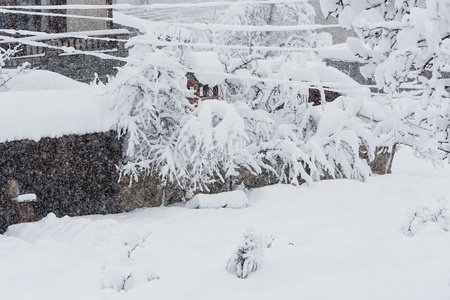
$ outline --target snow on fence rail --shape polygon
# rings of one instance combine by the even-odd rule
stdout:
[[[0,29],[7,34],[12,35],[17,33],[31,35],[26,37],[7,36],[0,36],[0,43],[21,43],[29,46],[24,55],[32,55],[39,54],[43,51],[29,50],[33,47],[53,49],[71,54],[81,54],[94,56],[101,59],[108,59],[117,60],[124,62],[143,63],[128,58],[114,56],[101,51],[94,51],[80,42],[81,45],[56,43],[49,39],[59,38],[82,39],[89,41],[126,43],[126,39],[111,37],[101,37],[80,32],[72,33],[58,33],[52,34],[39,32],[21,31],[6,29]],[[80,18],[91,18],[101,20],[112,20],[112,18],[97,17],[68,14],[49,13],[15,10],[18,9],[37,10],[57,8],[62,9],[72,9],[79,10],[112,8],[118,10],[123,10],[135,8],[151,9],[168,8],[194,7],[227,6],[236,2],[203,2],[201,3],[167,4],[152,4],[139,6],[126,4],[108,5],[85,5],[15,6],[13,11],[10,6],[0,6],[0,13],[6,13],[36,15],[57,16]],[[153,26],[171,26],[181,28],[187,28],[199,30],[208,30],[212,31],[269,32],[322,29],[341,26],[335,24],[329,25],[299,25],[277,26],[267,25],[263,26],[216,24],[158,22],[146,20],[139,20]],[[308,52],[317,52],[326,47],[308,48],[253,46],[229,45],[221,44],[193,43],[153,40],[132,41],[136,44],[149,44],[159,46],[178,46],[207,49],[220,49],[254,51]],[[312,88],[319,88],[344,94],[349,88],[359,88],[363,86],[356,84],[339,84],[324,82],[287,81],[270,78],[264,78],[253,76],[240,76],[223,72],[219,73],[213,72],[207,73],[203,70],[191,70],[198,74],[211,75],[227,79],[250,80],[256,82],[273,83],[291,86],[306,85]],[[238,4],[272,4],[298,2],[293,0],[273,0],[269,1],[242,1]],[[117,29],[103,30],[107,33],[115,34]],[[371,91],[371,95],[387,95],[384,93]],[[378,87],[374,85],[364,85],[373,90]]]
[[[17,8],[28,9],[52,9],[56,6],[60,9],[84,9],[107,8],[112,8],[118,10],[126,10],[136,8],[158,9],[171,8],[189,8],[225,6],[237,3],[245,5],[248,4],[272,4],[291,3],[295,3],[300,1],[298,0],[266,0],[264,1],[220,1],[210,2],[188,3],[158,3],[142,5],[124,4],[101,5],[41,5],[14,6]],[[0,8],[10,8],[11,6],[0,5]]]

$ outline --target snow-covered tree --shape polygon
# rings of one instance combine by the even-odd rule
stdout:
[[[249,25],[258,26],[270,25],[277,26],[312,24],[314,22],[315,12],[314,8],[306,1],[297,1],[295,2],[264,4],[248,3],[244,4],[240,3],[235,3],[231,5],[219,19],[219,23],[245,26]],[[320,46],[323,42],[323,34],[314,34],[307,30],[301,31],[291,31],[287,30],[285,31],[227,31],[218,38],[226,44],[230,44],[250,46],[298,47],[309,47]],[[266,55],[272,52],[265,52]]]
[[[227,45],[261,46],[270,47],[263,50],[254,47],[249,50],[236,51],[222,50],[221,59],[226,62],[227,72],[236,76],[226,79],[226,91],[227,101],[237,101],[245,103],[254,110],[265,110],[272,122],[263,138],[256,141],[252,140],[250,144],[256,145],[254,154],[261,167],[274,172],[281,182],[299,184],[305,181],[310,182],[326,177],[342,177],[364,179],[371,173],[366,162],[359,157],[359,147],[368,149],[369,159],[373,159],[374,144],[370,130],[370,124],[365,123],[354,113],[347,113],[344,106],[333,105],[326,109],[324,87],[319,84],[321,75],[307,65],[309,61],[318,61],[313,52],[293,53],[269,49],[272,47],[317,47],[328,44],[330,40],[327,34],[318,34],[307,30],[299,31],[268,31],[244,32],[230,31],[216,37],[219,42]],[[220,20],[225,24],[261,26],[265,25],[284,26],[314,23],[315,12],[312,6],[303,0],[297,2],[270,4],[232,4]],[[308,100],[311,86],[318,90],[321,95],[323,106],[314,107]],[[327,126],[326,121],[340,118],[344,126]],[[320,73],[327,72],[320,69]],[[262,78],[258,82],[255,78]]]
[[[450,2],[446,0],[348,0],[344,1],[328,0],[321,0],[323,14],[338,16],[340,24],[346,27],[353,27],[360,39],[350,38],[348,42],[351,49],[365,65],[360,69],[365,77],[374,77],[379,88],[395,96],[387,103],[398,113],[396,122],[390,119],[390,123],[402,123],[403,127],[396,141],[413,146],[417,153],[425,157],[434,158],[446,156],[450,150],[449,140],[450,128],[450,100],[447,88],[450,84],[447,79],[450,66]]]
[[[186,77],[180,64],[181,50],[175,47],[156,48],[146,45],[136,44],[130,54],[130,62],[119,71],[117,76],[109,86],[111,95],[114,100],[114,109],[120,116],[118,127],[120,136],[126,137],[126,153],[127,161],[123,168],[124,175],[133,175],[136,180],[138,174],[154,171],[158,174],[164,174],[163,178],[173,180],[173,174],[166,169],[173,169],[173,136],[180,128],[183,117],[190,108],[189,103],[186,99]]]
[[[368,150],[368,158],[372,160],[376,144],[370,131],[372,123],[362,121],[358,111],[364,100],[365,94],[358,94],[359,99],[348,97],[333,103],[325,103],[324,87],[319,84],[327,73],[332,73],[334,78],[345,77],[342,73],[327,67],[322,63],[308,63],[306,56],[298,54],[281,54],[277,56],[253,59],[243,68],[235,70],[233,74],[254,79],[246,81],[232,78],[227,80],[228,86],[227,96],[232,101],[243,101],[252,108],[266,111],[273,121],[268,134],[258,144],[259,153],[258,160],[263,167],[276,173],[280,181],[295,184],[299,184],[305,181],[310,183],[325,177],[343,177],[364,180],[371,172],[367,164],[359,155],[360,146]],[[316,106],[309,102],[310,86],[316,86],[322,97],[322,105]],[[230,59],[228,66],[234,69],[234,65],[239,63],[240,58]],[[261,78],[261,81],[255,82],[254,77]]]
[[[136,38],[130,61],[119,73],[117,78],[109,85],[115,100],[115,109],[121,116],[119,127],[121,135],[127,137],[127,152],[128,160],[123,170],[125,174],[147,174],[153,171],[165,181],[177,182],[184,190],[191,192],[208,191],[213,183],[227,184],[244,173],[256,177],[264,171],[275,175],[278,181],[298,185],[305,181],[310,183],[327,177],[342,177],[363,180],[371,173],[367,162],[359,156],[360,148],[366,149],[368,158],[372,160],[375,144],[370,131],[372,124],[362,120],[359,113],[364,94],[357,99],[347,94],[332,103],[326,103],[325,90],[331,88],[322,86],[321,81],[331,81],[345,75],[318,62],[309,63],[314,59],[313,55],[270,50],[252,51],[237,51],[227,48],[219,51],[219,58],[226,67],[224,99],[203,101],[196,107],[188,104],[185,77],[190,48],[182,46],[170,46],[171,41],[195,43],[207,37],[214,43],[227,45],[311,47],[318,44],[319,35],[306,31],[258,32],[258,38],[253,39],[253,32],[227,32],[223,35],[192,33],[161,28],[152,36]],[[313,10],[307,2],[299,1],[298,3],[274,4],[233,4],[222,19],[239,25],[286,25],[312,23]],[[312,86],[320,93],[321,106],[308,101]],[[145,39],[160,40],[154,48]]]

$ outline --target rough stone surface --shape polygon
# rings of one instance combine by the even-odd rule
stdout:
[[[19,221],[15,205],[8,194],[5,183],[9,180],[17,180],[21,194],[34,193],[37,197],[35,204],[35,220],[39,220],[51,212],[55,213],[59,218],[66,215],[73,216],[92,214],[103,214],[120,212],[119,197],[118,174],[115,166],[120,163],[122,156],[121,142],[117,141],[117,134],[114,130],[108,132],[80,135],[70,135],[59,138],[43,138],[38,142],[27,140],[0,143],[0,185],[2,189],[0,196],[0,232],[6,229],[6,227]]]
[[[166,205],[170,205],[184,200],[185,193],[176,182],[170,183],[170,182],[165,186],[160,177],[154,174],[147,175],[143,175],[139,176],[138,181],[132,181],[130,186],[130,177],[123,177],[120,182],[120,202],[121,208],[125,211],[130,211],[137,208],[148,207],[155,207],[163,205],[164,192],[166,199]]]

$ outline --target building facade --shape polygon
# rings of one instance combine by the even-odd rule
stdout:
[[[0,29],[7,29],[24,30],[38,32],[54,33],[73,32],[112,29],[113,25],[112,20],[107,20],[107,18],[112,18],[112,9],[98,8],[100,9],[58,9],[27,10],[28,13],[16,13],[21,9],[16,9],[10,13],[0,13]],[[59,5],[111,5],[113,0],[0,0],[0,6],[21,6],[40,5],[44,6]],[[56,14],[61,15],[63,16],[56,16]]]

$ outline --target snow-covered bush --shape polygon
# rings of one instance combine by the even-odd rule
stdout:
[[[271,122],[263,136],[251,141],[254,156],[262,169],[275,173],[279,181],[297,185],[306,181],[310,183],[325,177],[343,177],[364,180],[371,172],[366,161],[359,156],[359,148],[367,150],[369,160],[373,159],[376,144],[370,131],[373,124],[357,112],[368,92],[341,100],[341,105],[326,104],[324,87],[319,83],[324,80],[328,84],[334,80],[345,77],[342,73],[327,67],[322,63],[309,63],[316,59],[313,53],[291,53],[283,51],[260,50],[251,47],[248,51],[221,51],[222,60],[227,62],[227,72],[236,76],[226,79],[226,99],[231,102],[239,101],[246,104],[252,109],[266,111]],[[314,10],[309,3],[300,1],[294,3],[260,4],[233,4],[224,14],[223,23],[247,26],[312,24],[314,19]],[[260,32],[227,32],[217,37],[219,43],[251,46],[310,47],[325,45],[329,42],[328,36],[304,31]],[[312,86],[318,90],[322,99],[322,105],[316,107],[308,102]],[[331,89],[342,90],[342,82]],[[345,84],[358,84],[346,78]],[[261,78],[260,82],[254,78]]]
[[[101,284],[103,289],[111,289],[119,292],[122,291],[128,291],[137,286],[160,278],[144,268],[129,268],[125,266],[117,265],[109,265],[103,269],[102,274]]]
[[[252,230],[247,229],[247,230],[244,234],[244,242],[239,246],[234,254],[230,258],[227,264],[227,270],[232,273],[243,279],[247,278],[249,274],[258,270],[261,266],[262,260],[264,253],[262,241],[262,238]]]
[[[447,156],[450,151],[449,137],[450,119],[450,99],[447,88],[450,84],[445,77],[450,68],[450,2],[445,0],[405,0],[401,1],[381,0],[351,0],[345,1],[321,0],[323,15],[334,15],[339,17],[340,24],[346,27],[353,27],[360,39],[350,38],[347,44],[364,65],[361,69],[363,76],[374,77],[379,88],[394,96],[386,103],[386,96],[380,99],[397,112],[397,123],[404,124],[396,141],[412,146],[417,154],[423,157],[436,159]]]
[[[255,59],[238,72],[241,76],[255,76],[263,78],[261,82],[228,80],[230,90],[226,93],[231,101],[242,101],[252,108],[265,111],[271,120],[264,135],[251,143],[257,151],[257,160],[263,168],[268,168],[277,174],[280,181],[297,185],[305,181],[310,182],[326,177],[343,177],[363,180],[371,173],[366,161],[359,156],[360,147],[367,150],[369,161],[374,158],[375,143],[371,130],[374,124],[360,114],[368,92],[339,98],[328,104],[322,94],[322,105],[316,106],[308,102],[311,82],[318,83],[327,78],[326,72],[334,73],[334,80],[348,80],[345,75],[336,70],[319,63],[307,63],[305,55],[281,55],[275,58]]]
[[[9,60],[16,54],[20,51],[19,47],[20,45],[15,46],[17,47],[5,49],[1,47],[0,48],[0,88],[4,87],[8,81],[12,79],[15,76],[29,69],[30,68],[30,64],[29,63],[25,63],[17,68],[16,72],[7,74],[2,71],[3,67],[5,66],[5,62]]]
[[[447,207],[448,202],[444,197],[435,202],[437,204],[430,208],[423,206],[421,206],[414,211],[410,216],[407,225],[403,229],[404,233],[408,236],[412,236],[416,234],[422,227],[431,222],[436,223],[445,231],[449,231],[450,221],[450,216]]]
[[[103,289],[111,289],[119,292],[122,291],[128,291],[138,285],[159,279],[159,277],[150,272],[147,267],[137,266],[132,256],[137,249],[145,246],[145,242],[150,234],[150,231],[141,237],[137,236],[132,240],[123,242],[123,245],[119,256],[105,261],[102,269],[101,284]]]

